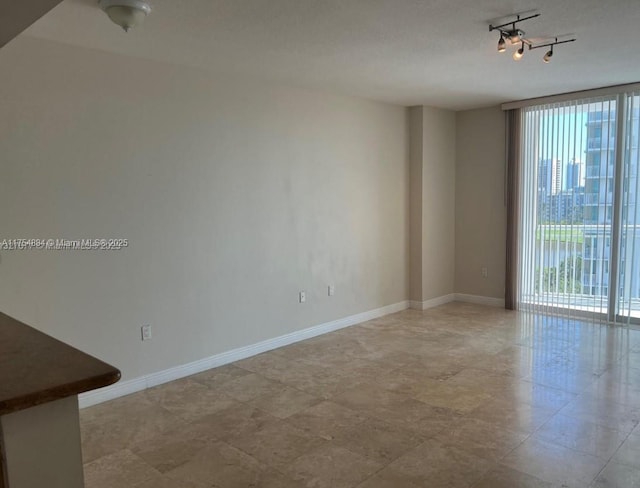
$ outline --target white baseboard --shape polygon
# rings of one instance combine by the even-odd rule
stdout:
[[[347,327],[409,308],[409,301],[403,301],[397,303],[314,326],[309,328],[294,332],[222,353],[206,358],[133,379],[120,382],[114,385],[85,393],[79,395],[79,405],[81,409],[178,379],[182,378],[213,368],[240,360],[271,350]]]
[[[455,301],[464,302],[504,308],[505,304],[505,300],[500,298],[487,297],[475,295],[467,294],[455,293]]]
[[[410,301],[410,308],[417,310],[425,310],[455,301],[455,294],[450,294],[423,301]]]

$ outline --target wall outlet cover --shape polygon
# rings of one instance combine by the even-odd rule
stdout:
[[[152,337],[152,331],[150,323],[145,325],[141,326],[141,337],[142,341],[150,340]]]

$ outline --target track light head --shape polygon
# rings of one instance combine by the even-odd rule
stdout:
[[[517,61],[521,60],[524,54],[524,42],[522,42],[522,44],[520,48],[518,50],[514,52],[513,57],[514,60]]]
[[[543,57],[543,59],[544,63],[548,63],[550,62],[553,55],[553,49],[552,47]]]
[[[506,42],[502,34],[501,34],[500,38],[498,42],[498,46],[497,50],[501,53],[506,51]]]
[[[507,34],[511,44],[515,45],[521,42],[525,34],[525,32],[519,29],[515,28],[514,29],[508,32]]]

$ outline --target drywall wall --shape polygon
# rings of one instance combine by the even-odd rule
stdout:
[[[423,151],[423,109],[421,105],[409,108],[410,140],[410,263],[410,301],[415,302],[420,302],[424,300],[422,292],[422,218],[423,214],[422,195]]]
[[[410,146],[411,252],[411,288],[410,297],[414,307],[421,308],[425,303],[415,303],[441,298],[454,293],[455,241],[455,143],[456,139],[455,112],[423,106],[410,107],[411,142]]]
[[[455,266],[455,289],[457,293],[504,299],[506,223],[506,210],[504,198],[505,170],[505,117],[499,107],[460,112],[456,114],[457,133],[456,140]],[[482,277],[482,268],[487,268],[487,277]]]
[[[115,251],[0,251],[0,310],[120,367],[126,380],[328,321],[406,300],[409,286],[409,158],[407,109],[397,106],[238,79],[218,78],[195,70],[24,37],[19,37],[0,51],[3,82],[0,86],[0,241],[11,238],[128,239],[129,247]],[[140,341],[140,326],[152,324],[153,340]],[[298,304],[298,291],[306,290],[307,303]],[[335,285],[335,296],[328,297],[327,285]]]
[[[454,293],[455,245],[455,153],[456,129],[455,112],[431,107],[423,107],[423,169],[422,180],[423,184],[422,229],[423,244],[422,265],[423,272],[422,281],[423,301]]]

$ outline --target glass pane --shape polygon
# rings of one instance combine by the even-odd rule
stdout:
[[[624,170],[622,190],[621,237],[620,251],[618,313],[628,318],[640,318],[640,228],[640,190],[638,176],[639,157],[638,148],[638,141],[640,133],[639,115],[640,97],[639,93],[631,93],[627,99],[626,135],[625,133],[623,160]]]
[[[521,301],[534,307],[555,310],[567,309],[588,312],[606,313],[608,308],[608,290],[611,249],[611,230],[613,211],[615,152],[616,102],[612,99],[592,99],[525,109],[522,157],[524,171],[523,182],[523,199],[529,199],[529,205],[523,201],[521,219],[523,243],[521,284]]]

